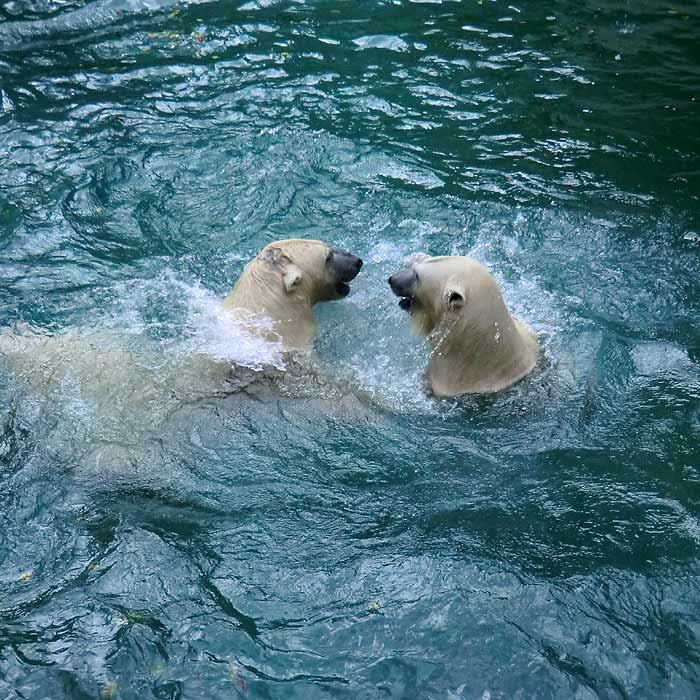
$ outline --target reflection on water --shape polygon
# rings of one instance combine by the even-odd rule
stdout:
[[[104,0],[16,0],[0,5],[0,469],[0,690],[4,698],[149,698],[696,698],[700,687],[698,648],[700,371],[698,248],[697,8],[621,2],[534,5],[426,0],[191,2]],[[511,309],[538,332],[544,355],[535,374],[503,395],[439,402],[424,391],[425,348],[412,336],[385,280],[407,254],[472,254],[492,270]],[[317,237],[362,255],[366,262],[349,298],[318,307],[317,356],[311,371],[281,374],[279,351],[243,334],[218,306],[246,261],[270,239]]]

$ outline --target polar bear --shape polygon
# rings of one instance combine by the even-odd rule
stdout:
[[[133,404],[138,403],[142,394],[144,403],[167,403],[168,396],[199,395],[209,390],[216,394],[225,379],[230,385],[234,373],[228,362],[202,352],[184,353],[180,350],[164,354],[157,344],[144,336],[124,333],[108,328],[70,328],[52,332],[18,322],[0,331],[0,373],[48,395],[53,390],[71,385],[80,395],[108,405],[120,404],[125,392],[133,397]],[[273,340],[270,357],[277,358],[279,351],[308,350],[315,328],[310,308],[315,302],[345,297],[350,291],[348,283],[356,277],[362,265],[362,259],[343,251],[332,249],[320,241],[289,240],[270,243],[245,267],[232,291],[221,303],[224,315],[233,314],[236,318],[235,328],[253,334],[263,342]],[[249,379],[244,367],[237,367],[243,376],[239,379],[244,382]]]
[[[234,287],[223,302],[224,308],[232,313],[249,332],[279,343],[287,351],[308,351],[315,334],[315,324],[311,311],[313,305],[319,302],[340,299],[348,295],[350,290],[349,283],[358,275],[363,263],[360,258],[345,251],[333,249],[318,240],[288,239],[273,242],[264,247],[256,257],[246,265]]]
[[[511,316],[502,298],[498,285],[486,268],[472,258],[457,256],[425,257],[416,260],[408,267],[389,277],[388,282],[394,294],[400,297],[399,306],[410,313],[412,329],[418,334],[428,338],[431,348],[428,376],[433,391],[437,396],[448,397],[471,393],[491,393],[507,388],[526,376],[536,365],[539,346],[534,331]]]
[[[226,338],[231,345],[245,344],[240,365],[235,351],[221,356],[208,352],[209,345],[190,344],[188,338],[157,341],[142,333],[134,333],[110,326],[79,327],[50,331],[19,322],[0,330],[0,434],[6,405],[18,407],[20,423],[31,427],[33,432],[43,429],[41,440],[46,447],[59,455],[85,453],[84,468],[117,471],[133,462],[148,461],[144,445],[168,443],[184,430],[181,414],[225,405],[232,416],[274,414],[281,400],[291,405],[299,399],[301,413],[306,404],[325,406],[326,415],[335,411],[352,412],[357,404],[340,391],[313,381],[315,369],[304,354],[299,363],[285,353],[284,361],[277,365],[279,350],[308,350],[315,329],[310,309],[315,302],[344,298],[350,291],[348,283],[356,277],[363,263],[360,258],[315,241],[292,240],[270,243],[246,266],[226,300],[216,299],[212,318],[228,320],[213,330],[226,333],[250,329],[258,343],[243,335]],[[266,335],[275,341],[268,349]],[[260,356],[252,357],[257,347]]]

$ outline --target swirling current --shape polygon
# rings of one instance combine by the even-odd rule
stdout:
[[[395,698],[409,700],[697,698],[700,691],[700,11],[696,2],[453,0],[4,0],[0,16],[0,698],[59,700]],[[471,255],[490,267],[511,309],[537,332],[544,352],[540,368],[515,388],[493,396],[449,401],[431,397],[422,378],[427,356],[385,283],[387,276],[415,251]],[[245,335],[218,306],[248,259],[273,238],[318,238],[361,255],[366,262],[347,299],[318,306],[317,374],[278,385],[262,381],[232,390],[219,371],[234,364],[256,378],[264,366],[285,367],[276,348]]]

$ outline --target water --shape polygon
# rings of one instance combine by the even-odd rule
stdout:
[[[700,12],[694,3],[552,3],[380,0],[251,0],[179,3],[159,0],[11,0],[0,5],[0,327],[16,326],[22,351],[4,345],[0,393],[0,696],[11,698],[385,698],[467,700],[506,698],[696,698],[700,690],[700,286],[699,59]],[[430,398],[421,379],[426,357],[384,280],[414,252],[473,255],[492,269],[510,306],[540,336],[545,358],[536,374],[504,395],[449,402]],[[348,299],[318,308],[317,376],[231,388],[220,368],[280,364],[278,352],[246,338],[217,308],[245,261],[270,239],[318,237],[362,255],[366,264]]]

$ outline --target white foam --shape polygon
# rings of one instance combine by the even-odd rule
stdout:
[[[246,319],[246,327],[223,307],[221,298],[197,282],[187,282],[179,279],[171,270],[167,270],[155,280],[136,280],[116,286],[118,298],[100,324],[128,335],[144,335],[161,339],[163,351],[175,357],[198,354],[207,356],[216,361],[223,361],[255,369],[265,366],[284,367],[281,343],[268,341],[248,331],[251,326],[264,330],[271,330],[271,321],[263,317]]]
[[[220,299],[197,283],[193,285],[177,282],[178,287],[184,292],[187,304],[188,322],[184,342],[178,350],[180,354],[202,353],[216,360],[229,362],[255,369],[270,365],[280,369],[284,368],[282,343],[263,339],[248,332],[241,326],[240,322],[224,309]],[[254,319],[256,326],[263,330],[271,330],[271,321],[263,317]]]
[[[698,374],[698,368],[692,361],[684,349],[674,344],[662,342],[646,342],[636,345],[630,352],[630,356],[638,373],[644,376],[652,376],[673,373],[679,373],[686,374],[691,373]]]

